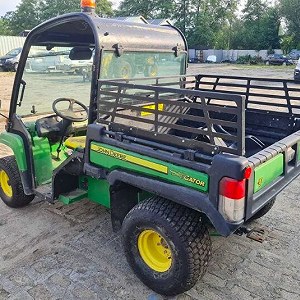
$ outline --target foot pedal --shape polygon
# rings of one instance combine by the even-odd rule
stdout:
[[[261,243],[265,241],[266,235],[266,231],[264,229],[260,228],[253,228],[251,231],[246,234],[246,237],[250,239]]]

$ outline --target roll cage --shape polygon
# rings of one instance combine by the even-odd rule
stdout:
[[[107,50],[112,51],[117,57],[121,57],[125,51],[131,52],[134,51],[145,52],[174,53],[175,56],[182,52],[187,53],[187,43],[181,32],[177,28],[170,26],[156,26],[148,24],[142,24],[132,23],[110,19],[102,19],[92,12],[84,13],[83,12],[63,15],[43,23],[32,30],[26,39],[14,83],[9,114],[8,130],[12,126],[11,121],[15,113],[22,84],[22,76],[25,68],[26,62],[31,46],[44,46],[50,49],[55,45],[64,46],[78,46],[93,47],[95,51],[92,68],[91,81],[90,108],[88,123],[93,123],[97,118],[96,110],[97,106],[98,79],[101,71],[101,65],[103,52]],[[185,65],[184,72],[187,70]]]

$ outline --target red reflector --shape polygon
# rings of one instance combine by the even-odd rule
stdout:
[[[234,200],[239,200],[245,197],[245,179],[239,181],[231,178],[225,177],[220,181],[220,194],[228,198],[230,198]]]
[[[245,179],[249,179],[251,176],[252,172],[252,168],[251,167],[247,167],[246,169],[245,167],[244,173],[244,177]]]

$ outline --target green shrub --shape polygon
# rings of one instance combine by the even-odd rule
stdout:
[[[251,55],[244,55],[246,56],[242,56],[238,57],[237,62],[239,64],[247,64],[254,65],[261,64],[263,63],[263,59],[259,56],[251,57]]]

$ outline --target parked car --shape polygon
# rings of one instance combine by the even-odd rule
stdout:
[[[300,57],[300,50],[294,49],[288,54],[288,57],[293,60],[298,60]]]
[[[295,81],[299,81],[300,83],[300,57],[294,71],[294,79]]]
[[[59,70],[63,72],[72,74],[73,73],[83,75],[83,70],[87,69],[89,65],[90,67],[92,64],[93,59],[92,58],[89,60],[71,60],[69,57],[69,55],[61,55],[59,60],[56,65],[56,70]]]
[[[42,73],[54,71],[56,70],[56,66],[60,61],[60,55],[56,55],[54,51],[43,51],[39,50],[39,51],[35,50],[35,51],[31,53],[31,57],[28,60],[26,64],[26,69],[24,69],[28,72],[38,72]]]
[[[281,54],[270,54],[265,61],[265,64],[268,65],[292,65],[293,63],[293,61],[285,56]]]
[[[68,55],[62,54],[58,52],[52,51],[35,50],[31,52],[31,57],[28,59],[25,70],[28,72],[37,72],[42,73],[57,72],[73,74],[78,74],[83,75],[83,69],[85,69],[90,65],[92,65],[92,58],[89,60],[71,60]]]
[[[216,63],[217,62],[217,58],[216,55],[209,55],[206,60],[207,63]]]
[[[0,69],[4,70],[5,71],[15,71],[17,70],[20,57],[22,50],[22,48],[15,48],[7,53],[7,54],[1,57],[0,58]]]

